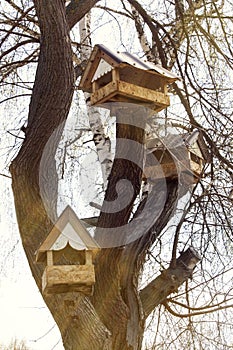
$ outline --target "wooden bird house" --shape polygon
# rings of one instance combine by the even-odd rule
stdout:
[[[46,238],[36,253],[36,262],[44,262],[46,265],[42,278],[42,291],[44,294],[69,292],[76,291],[81,292],[87,295],[92,294],[93,288],[95,281],[95,274],[93,260],[99,249],[100,248],[71,208],[67,206]]]
[[[140,104],[147,106],[158,112],[170,105],[168,93],[168,85],[177,80],[178,77],[161,66],[141,59],[127,52],[120,53],[112,51],[102,45],[96,45],[94,48],[81,79],[79,87],[82,90],[90,93],[90,99],[91,105],[98,105],[107,102],[126,102]]]
[[[187,134],[182,136],[178,135],[170,135],[169,141],[163,142],[156,138],[148,140],[147,145],[147,157],[144,172],[144,179],[147,178],[154,180],[163,178],[172,179],[178,178],[180,175],[184,181],[195,183],[202,177],[204,165],[208,160],[208,155],[207,148],[201,136],[196,130],[191,134]]]

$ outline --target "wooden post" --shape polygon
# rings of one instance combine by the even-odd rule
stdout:
[[[112,81],[117,85],[120,79],[119,70],[116,68],[115,67],[112,71]]]
[[[99,85],[97,81],[93,81],[92,83],[92,87],[93,93],[97,91],[99,89]]]
[[[88,250],[85,250],[85,264],[88,265],[92,265],[92,251]]]
[[[48,252],[47,250],[47,266],[53,266],[53,252],[49,250]]]

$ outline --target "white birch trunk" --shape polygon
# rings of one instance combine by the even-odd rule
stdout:
[[[145,54],[148,61],[152,62],[159,63],[159,56],[154,42],[153,41],[151,46],[149,42],[149,41],[144,31],[142,18],[141,17],[137,10],[131,5],[132,12],[135,22],[135,26],[138,36],[139,42],[143,51]]]
[[[98,108],[93,107],[88,109],[88,115],[90,127],[93,134],[93,138],[96,148],[98,156],[101,166],[104,188],[106,188],[107,184],[107,180],[111,170],[112,165],[111,142],[108,136],[105,135],[104,127],[101,118],[101,113]],[[81,60],[87,60],[90,56],[92,48],[91,43],[90,29],[91,23],[91,13],[89,12],[79,23],[80,36],[81,48]],[[86,101],[90,94],[85,93]]]

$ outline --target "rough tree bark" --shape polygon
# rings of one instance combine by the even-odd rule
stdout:
[[[85,13],[83,7],[84,1],[71,1],[67,11],[63,0],[34,0],[35,7],[41,32],[39,61],[31,100],[25,138],[21,148],[11,167],[12,181],[17,217],[23,245],[35,280],[41,292],[41,279],[44,267],[35,263],[35,253],[41,242],[48,234],[56,218],[57,182],[55,155],[63,127],[70,108],[74,87],[74,75],[69,30]],[[141,347],[145,319],[149,312],[147,308],[143,309],[148,292],[138,291],[138,276],[144,261],[146,251],[153,243],[170,218],[176,205],[178,181],[167,182],[167,191],[163,210],[156,214],[156,221],[147,233],[131,242],[114,248],[107,247],[102,249],[96,262],[96,283],[93,297],[88,298],[80,293],[68,293],[43,296],[61,332],[65,350],[135,350]],[[108,213],[103,206],[98,225],[105,229],[96,233],[97,238],[104,246],[104,239],[109,240],[108,229],[121,227],[128,222],[136,198],[140,190],[144,155],[143,151],[145,118],[141,118],[136,127],[133,123],[126,123],[120,118],[117,124],[117,139],[127,139],[135,142],[138,148],[134,150],[137,154],[137,165],[129,160],[131,151],[123,141],[117,144],[116,155],[125,153],[125,159],[115,157],[104,201],[111,202],[117,199],[116,187],[121,179],[129,179],[133,188],[132,197],[124,209]],[[161,196],[160,183],[153,188],[155,196]],[[159,303],[152,293],[150,309]],[[164,290],[163,284],[154,282],[153,289]],[[164,299],[173,290],[167,280],[168,288],[163,295]],[[88,1],[87,11],[98,1]],[[118,195],[122,194],[124,187],[120,183]],[[188,277],[187,273],[183,279],[178,280],[176,287]],[[49,147],[45,147],[50,139]]]

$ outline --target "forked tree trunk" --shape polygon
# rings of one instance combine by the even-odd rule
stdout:
[[[116,187],[121,178],[131,182],[133,189],[132,196],[124,208],[110,213],[103,210],[100,216],[96,237],[103,247],[96,262],[96,283],[93,297],[88,298],[80,293],[63,293],[44,296],[45,301],[53,316],[61,332],[65,350],[140,350],[144,328],[145,316],[161,301],[155,296],[161,294],[159,288],[164,289],[160,278],[156,295],[152,294],[156,287],[156,282],[143,293],[138,291],[138,277],[145,258],[145,253],[165,226],[172,214],[177,198],[177,181],[167,182],[167,191],[163,210],[155,213],[151,211],[148,215],[156,215],[156,221],[151,229],[144,235],[132,239],[134,232],[130,232],[130,242],[125,242],[121,227],[128,222],[134,201],[139,192],[142,175],[144,131],[145,118],[141,118],[136,126],[131,122],[125,124],[123,119],[118,120],[117,133],[118,138],[134,141],[136,146],[134,151],[137,155],[137,166],[130,159],[131,149],[121,140],[117,146],[116,155],[124,153],[127,159],[115,158],[105,198],[109,203],[117,199]],[[68,22],[72,27],[76,18],[79,18],[73,10],[79,1],[71,1],[69,9],[71,17],[67,19],[63,0],[34,0],[41,31],[41,41],[39,61],[29,111],[28,124],[22,146],[11,166],[12,182],[18,223],[24,249],[34,278],[41,292],[41,279],[44,267],[35,263],[35,252],[50,231],[56,217],[57,181],[55,155],[63,127],[70,108],[74,87],[74,74]],[[167,273],[165,298],[174,288],[173,274]],[[119,237],[108,237],[110,228],[118,229]],[[158,201],[162,193],[159,184],[153,188]],[[183,278],[177,279],[176,287],[188,277],[184,274]],[[110,243],[113,238],[120,246],[112,247]],[[120,184],[118,194],[122,194],[124,187]],[[145,296],[151,298],[149,303],[145,304]],[[86,1],[93,4],[97,1]],[[80,1],[81,6],[85,2]]]

